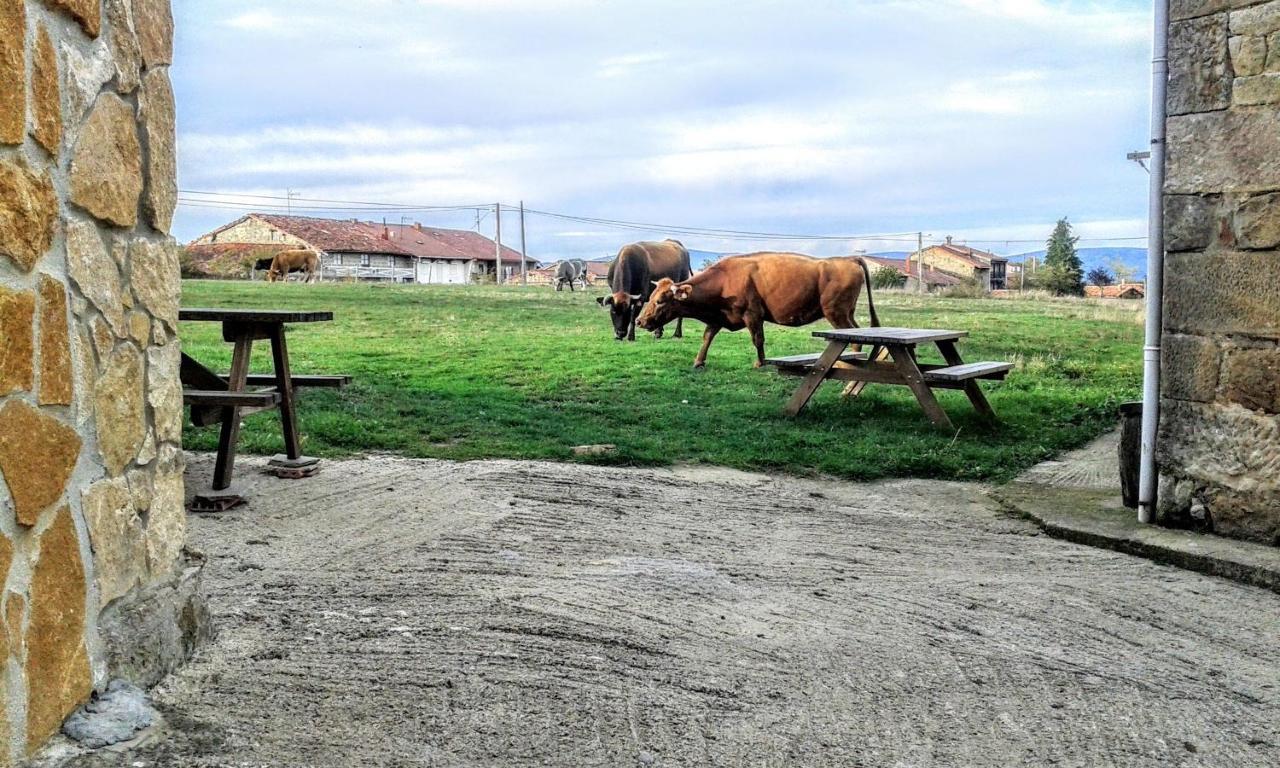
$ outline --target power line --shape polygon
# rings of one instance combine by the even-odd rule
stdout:
[[[179,204],[188,207],[250,211],[259,210],[363,213],[390,212],[452,212],[471,211],[477,214],[477,226],[494,208],[494,204],[419,205],[317,198],[230,193],[195,190],[180,190],[180,194],[198,197],[179,197]],[[733,241],[870,241],[916,243],[916,232],[865,234],[808,234],[773,232],[641,222],[570,214],[526,208],[526,214],[622,230],[700,237]],[[978,243],[1011,245],[1042,244],[1044,239],[998,239],[962,239],[958,244]],[[1078,242],[1093,243],[1146,241],[1147,237],[1116,237],[1112,238],[1079,238]],[[261,200],[265,202],[252,204],[241,199]],[[300,205],[295,203],[320,203],[329,205]]]

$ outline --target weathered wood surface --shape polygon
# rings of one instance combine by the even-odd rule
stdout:
[[[185,404],[190,405],[229,407],[228,406],[244,407],[273,406],[280,402],[280,394],[273,390],[235,392],[226,390],[204,390],[184,389],[183,396]]]
[[[292,375],[291,381],[294,388],[327,388],[340,389],[349,386],[353,378],[349,375]],[[277,377],[273,374],[251,374],[246,377],[247,386],[277,386]],[[229,374],[223,374],[219,376],[225,381]]]
[[[986,361],[955,365],[928,370],[926,378],[932,381],[939,381],[958,382],[973,379],[988,379],[997,380],[1005,378],[1014,366],[1010,363]]]
[[[257,323],[303,323],[333,321],[333,311],[308,311],[216,308],[182,308],[179,312],[179,320],[186,321]]]
[[[838,329],[814,332],[812,336],[832,340],[838,340],[856,344],[885,344],[915,345],[938,341],[957,340],[968,336],[968,332],[936,329],[920,329],[885,327]]]

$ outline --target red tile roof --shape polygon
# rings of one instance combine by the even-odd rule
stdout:
[[[385,254],[408,256],[429,259],[496,261],[494,241],[477,232],[427,227],[417,225],[380,223],[272,214],[252,213],[234,223],[250,218],[255,218],[327,252]],[[520,252],[503,245],[503,262],[520,263]],[[217,231],[225,230],[233,225],[228,225]]]
[[[1085,296],[1093,298],[1145,298],[1145,283],[1123,283],[1114,285],[1104,286],[1089,285],[1085,286]]]
[[[916,261],[909,259],[898,259],[867,256],[868,261],[881,266],[897,270],[903,274],[913,279],[917,278]],[[961,284],[961,279],[951,274],[926,267],[924,273],[925,285],[947,287]]]

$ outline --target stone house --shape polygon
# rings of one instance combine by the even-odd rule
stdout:
[[[952,236],[947,236],[944,243],[927,247],[911,256],[908,260],[910,269],[915,269],[917,259],[923,258],[923,264],[926,270],[934,270],[954,276],[962,280],[975,279],[987,290],[1003,290],[1008,287],[1009,265],[1007,257],[967,246],[954,243]]]
[[[877,256],[865,256],[866,260],[874,267],[885,268],[895,270],[905,277],[903,288],[909,292],[915,292],[919,289],[920,274],[915,261],[911,259],[901,259]],[[962,282],[961,278],[949,273],[927,267],[923,272],[923,277],[925,288],[928,292],[936,292],[958,285]]]
[[[1163,310],[1161,421],[1157,453],[1160,475],[1157,515],[1166,524],[1198,527],[1229,535],[1280,545],[1280,0],[1173,1],[1171,11],[1165,231],[1166,245]]]
[[[174,99],[167,70],[172,58],[172,20],[168,0],[0,0],[0,619],[0,765],[12,765],[32,755],[92,692],[118,677],[149,686],[188,657],[208,625],[198,589],[201,562],[186,552],[178,330],[179,279],[176,245],[169,234],[176,198]]]
[[[495,241],[476,232],[425,227],[420,224],[393,224],[259,213],[251,213],[194,240],[187,248],[188,255],[195,259],[212,258],[228,246],[249,244],[267,247],[296,246],[314,248],[322,253],[322,270],[324,279],[352,278],[375,281],[412,282],[427,284],[466,284],[495,272],[497,264]],[[520,274],[521,253],[503,245],[503,269],[506,279]],[[528,267],[537,265],[529,258]]]

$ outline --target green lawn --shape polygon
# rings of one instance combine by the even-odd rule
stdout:
[[[635,343],[614,342],[608,320],[591,293],[557,293],[546,287],[395,287],[347,284],[306,285],[189,281],[184,284],[183,306],[333,309],[336,322],[293,327],[289,338],[294,373],[350,373],[355,385],[344,391],[306,390],[300,403],[305,452],[324,457],[376,452],[455,459],[500,457],[572,460],[570,448],[580,444],[617,443],[618,454],[586,461],[646,465],[693,462],[802,474],[827,474],[862,480],[900,476],[1001,481],[1056,453],[1081,445],[1115,425],[1118,404],[1140,393],[1142,329],[1137,305],[1106,306],[1084,301],[969,300],[880,294],[877,306],[884,325],[968,329],[972,336],[960,344],[966,360],[1014,360],[1018,366],[1005,383],[984,384],[1003,425],[987,430],[976,420],[962,392],[941,392],[940,399],[959,427],[958,435],[933,429],[906,388],[871,385],[860,399],[842,400],[837,383],[825,386],[798,420],[780,413],[797,380],[751,367],[753,352],[746,332],[720,334],[703,372],[691,369],[703,326],[690,321],[684,340],[641,338]],[[229,367],[230,349],[212,323],[183,323],[183,349],[221,371]],[[282,449],[274,412],[248,417],[240,442],[243,452],[274,453]],[[766,328],[769,355],[798,354],[822,349],[809,333],[824,324],[802,329]],[[215,448],[217,430],[187,428],[186,446],[201,451]],[[269,350],[260,342],[253,370],[269,371]]]

